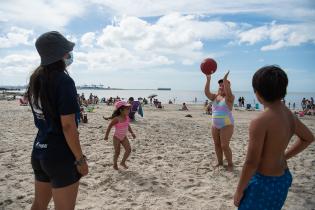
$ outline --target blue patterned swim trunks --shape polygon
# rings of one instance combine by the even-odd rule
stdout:
[[[289,170],[290,169],[286,169],[284,174],[281,176],[266,176],[261,174],[257,172],[251,179],[247,187],[244,192],[244,195],[240,203],[239,210],[281,210],[282,206],[283,206],[287,196],[288,190],[291,185],[292,181],[292,176]]]

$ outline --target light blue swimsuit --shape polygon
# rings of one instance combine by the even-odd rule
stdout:
[[[228,107],[225,101],[225,99],[222,100],[218,102],[215,100],[213,101],[212,108],[213,112],[212,113],[212,124],[215,128],[220,129],[226,126],[235,124],[234,123],[234,119],[231,112]]]

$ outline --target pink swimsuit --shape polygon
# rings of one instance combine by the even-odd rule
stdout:
[[[123,141],[125,138],[127,134],[128,130],[128,128],[130,120],[128,116],[127,116],[125,121],[121,122],[119,122],[116,124],[115,125],[115,131],[114,136],[121,141]]]

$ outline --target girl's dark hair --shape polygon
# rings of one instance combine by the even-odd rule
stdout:
[[[259,69],[254,75],[252,79],[252,85],[255,92],[257,91],[262,98],[268,102],[273,102],[284,98],[286,94],[286,91],[288,83],[288,78],[285,72],[279,67],[274,65],[269,65],[271,66],[266,66]]]
[[[122,113],[122,111],[125,107],[126,106],[121,106],[121,107],[115,110],[114,111],[112,115],[113,116],[107,117],[102,117],[106,120],[110,120],[118,116]]]
[[[219,84],[223,83],[223,79],[219,79],[221,80],[218,80],[218,84]]]
[[[59,118],[57,115],[56,106],[55,102],[52,98],[54,94],[55,86],[56,85],[54,80],[57,74],[61,72],[64,72],[68,74],[65,63],[62,59],[58,61],[48,65],[42,66],[42,65],[36,68],[30,77],[30,80],[27,89],[26,93],[30,101],[34,108],[41,109],[45,116],[49,116],[55,122],[59,120]]]

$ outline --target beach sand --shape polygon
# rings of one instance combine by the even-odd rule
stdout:
[[[235,119],[235,128],[231,143],[235,165],[235,172],[227,172],[225,167],[213,168],[216,161],[215,153],[210,131],[210,116],[203,114],[202,105],[188,105],[189,111],[178,111],[181,105],[166,105],[162,111],[149,106],[144,107],[144,119],[137,115],[137,122],[130,124],[138,137],[134,140],[129,135],[132,148],[132,152],[128,162],[129,169],[116,171],[112,167],[113,146],[111,140],[106,143],[103,139],[105,130],[109,122],[102,119],[103,115],[110,116],[114,108],[103,105],[97,105],[93,113],[88,113],[88,123],[79,125],[80,139],[83,150],[88,158],[90,173],[81,179],[76,209],[162,209],[215,209],[235,209],[233,205],[233,195],[246,153],[248,137],[248,127],[250,120],[257,116],[258,111],[233,111]],[[0,101],[0,137],[1,141],[0,150],[0,209],[30,209],[34,193],[34,177],[30,162],[32,144],[37,131],[34,125],[32,114],[29,106],[19,106],[17,101]],[[291,171],[293,175],[293,182],[283,209],[304,209],[308,210],[315,209],[315,144],[312,144],[308,149],[288,162]],[[315,134],[315,117],[306,116],[301,119]],[[49,210],[54,208],[52,200],[49,205]],[[192,115],[192,119],[184,116],[188,114]]]

